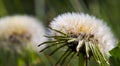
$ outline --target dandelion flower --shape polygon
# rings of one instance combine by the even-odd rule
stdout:
[[[37,45],[42,42],[46,40],[47,39],[42,36],[45,35],[45,31],[43,26],[38,20],[34,18],[29,16],[16,15],[14,16],[10,16],[4,17],[0,19],[0,41],[2,46],[0,47],[4,46],[3,45],[8,47],[9,46],[18,48],[20,46],[28,47],[32,46],[33,48],[34,49],[38,51],[39,50],[45,47],[45,45],[42,46],[38,48]]]
[[[69,51],[77,53],[78,57],[81,52],[85,58],[88,59],[92,56],[96,59],[97,62],[101,64],[105,62],[106,63],[108,63],[108,59],[110,55],[109,52],[110,50],[116,46],[116,40],[112,33],[110,29],[106,24],[106,23],[101,20],[87,14],[81,13],[67,13],[63,14],[57,17],[51,22],[50,27],[52,29],[51,32],[51,36],[45,36],[49,38],[54,38],[50,41],[42,43],[44,44],[46,43],[51,44],[50,42],[54,43],[52,45],[47,47],[47,48],[53,46],[55,44],[60,45],[60,47],[56,49],[56,50],[51,53],[52,54],[58,50],[59,49],[65,46],[69,47],[68,48],[67,50],[66,48],[66,51],[57,63],[57,65],[60,61],[61,63],[64,62],[66,57],[63,56],[67,55],[68,56],[72,54],[73,53],[69,53]],[[62,60],[62,57],[64,57],[64,60]]]

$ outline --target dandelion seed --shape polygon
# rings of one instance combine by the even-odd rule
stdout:
[[[10,48],[14,47],[18,49],[18,47],[22,46],[26,48],[29,47],[33,46],[31,47],[36,51],[43,49],[45,46],[46,45],[42,45],[42,46],[38,48],[37,45],[42,42],[46,40],[47,39],[42,36],[46,34],[45,33],[43,25],[41,23],[40,24],[38,20],[32,17],[28,16],[17,15],[15,16],[10,16],[4,17],[0,19],[0,41],[2,46],[1,46],[2,48],[4,44],[5,47],[8,47],[9,44]]]
[[[67,46],[69,50],[65,51],[67,52],[68,51],[77,53],[79,57],[80,52],[81,53],[82,53],[86,60],[87,61],[92,56],[97,60],[95,61],[99,61],[99,63],[103,65],[104,63],[108,63],[108,59],[110,55],[109,52],[110,50],[116,46],[116,40],[113,35],[109,27],[101,20],[87,14],[79,13],[66,13],[64,14],[63,14],[55,18],[54,19],[51,23],[50,26],[51,30],[51,34],[52,36],[56,36],[56,39],[55,37],[51,37],[54,41],[61,42],[59,41],[64,41],[65,46]],[[61,57],[60,59],[57,63],[57,64],[62,62]],[[64,53],[64,55],[67,55],[67,53]],[[64,59],[68,59],[66,58],[68,57],[64,58]],[[62,37],[57,37],[60,36]]]

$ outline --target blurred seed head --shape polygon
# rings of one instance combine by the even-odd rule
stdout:
[[[42,49],[46,46],[44,45],[40,47],[37,47],[38,44],[46,40],[47,39],[42,36],[45,35],[45,30],[42,24],[38,20],[33,17],[24,15],[23,16],[21,15],[13,15],[15,16],[10,16],[4,17],[0,19],[0,42],[2,46],[9,47],[9,46],[12,47],[17,47],[22,46],[26,48],[28,47],[32,47],[33,49],[37,51]]]

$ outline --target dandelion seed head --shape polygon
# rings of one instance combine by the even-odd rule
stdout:
[[[21,45],[23,43],[25,47],[25,43],[28,47],[30,44],[35,48],[33,49],[39,50],[43,48],[44,46],[45,48],[45,45],[40,47],[37,47],[38,44],[46,40],[47,39],[42,36],[45,35],[45,31],[43,26],[38,20],[33,17],[28,16],[24,15],[25,16],[19,15],[13,15],[15,16],[10,16],[4,17],[0,19],[0,37],[5,40],[11,42],[17,42],[19,45],[19,41]]]
[[[104,21],[97,18],[93,16],[87,15],[89,14],[79,13],[67,13],[63,14],[57,17],[51,22],[50,27],[54,29],[58,30],[65,33],[69,35],[76,35],[77,37],[82,34],[85,34],[83,35],[87,37],[89,36],[93,36],[91,35],[95,36],[92,38],[97,41],[98,45],[98,48],[99,46],[101,52],[106,55],[109,56],[110,56],[109,51],[115,47],[116,45],[116,39],[113,34],[111,30]],[[52,34],[55,35],[60,35],[56,32],[52,31]]]

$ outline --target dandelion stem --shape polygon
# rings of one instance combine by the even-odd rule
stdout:
[[[86,63],[85,61],[85,66],[89,66],[88,63],[89,60],[87,56],[85,56],[86,60],[85,59]]]
[[[79,59],[78,65],[81,66],[86,66],[86,62],[83,54],[81,53],[80,52],[79,56],[78,60]]]

